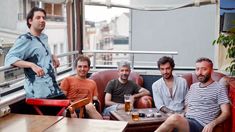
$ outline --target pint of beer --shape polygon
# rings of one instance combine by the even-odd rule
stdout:
[[[131,110],[131,104],[130,100],[126,100],[125,103],[125,112],[130,112]]]
[[[130,112],[131,110],[131,98],[130,100],[131,96],[130,94],[126,94],[128,95],[124,95],[125,107],[125,112]]]

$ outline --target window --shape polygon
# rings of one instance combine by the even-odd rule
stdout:
[[[106,7],[95,6],[85,5],[85,27],[84,25],[85,30],[83,42],[84,44],[84,50],[129,50],[128,42],[129,34],[129,28],[130,30],[129,23],[129,9],[119,8],[111,8],[109,9]],[[96,55],[97,64],[104,65],[109,65],[116,64],[115,62],[119,60],[121,58],[114,54],[114,58],[111,53],[100,53]],[[120,41],[114,43],[114,40],[116,40],[116,38],[126,38],[125,40],[121,39],[119,39]],[[122,57],[121,59],[128,59],[128,55],[127,57]]]
[[[218,15],[216,14],[217,4],[207,4],[197,7],[193,7],[183,0],[175,1],[165,0],[167,1],[145,0],[130,0],[129,4],[122,4],[124,8],[117,8],[113,5],[122,5],[113,2],[120,2],[113,0],[111,3],[112,7],[108,8],[110,4],[101,0],[95,0],[107,6],[102,7],[100,6],[95,6],[96,3],[91,0],[89,2],[93,4],[85,5],[85,20],[94,22],[94,28],[96,29],[93,35],[89,34],[85,34],[83,40],[92,39],[93,36],[96,41],[90,44],[87,48],[92,47],[101,48],[98,50],[117,50],[122,51],[126,50],[137,51],[158,51],[167,53],[175,53],[178,55],[174,58],[178,67],[184,67],[193,68],[196,59],[202,56],[205,56],[212,59],[216,59],[215,54],[215,50],[211,42],[216,39],[217,26],[218,26],[217,20]],[[155,55],[151,54],[136,54],[131,61],[135,62],[139,66],[156,66],[155,62],[153,61],[166,54]],[[187,5],[189,8],[179,8],[175,5]],[[130,60],[131,57],[124,57],[120,59],[126,60],[124,59]],[[127,10],[128,5],[131,9],[135,8],[138,10]],[[160,11],[159,6],[162,10],[164,7],[166,11]],[[173,10],[167,10],[170,6]],[[113,40],[109,42],[106,38]],[[94,58],[98,60],[103,60],[100,58]],[[109,16],[102,19],[100,18],[105,16]],[[116,10],[121,11],[117,14]],[[83,43],[91,42],[92,41],[87,41]],[[86,49],[90,51],[94,49]],[[115,61],[113,56],[112,61]],[[172,54],[167,55],[172,56]],[[184,58],[184,61],[181,59]]]
[[[56,21],[64,21],[65,19],[63,16],[63,6],[62,4],[58,4],[44,3],[44,7],[47,13],[47,20]]]

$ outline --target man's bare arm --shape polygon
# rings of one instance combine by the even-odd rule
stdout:
[[[97,96],[93,96],[93,100],[98,100],[98,97]]]
[[[126,105],[115,102],[111,101],[112,95],[110,93],[106,93],[105,96],[105,104],[106,106],[110,106],[113,105],[118,104],[117,109],[124,109],[124,106]]]
[[[230,105],[228,104],[224,104],[220,105],[221,110],[221,114],[215,119],[205,126],[202,132],[212,132],[214,127],[219,124],[225,121],[230,115]]]
[[[111,101],[112,95],[110,93],[106,93],[105,96],[105,105],[108,106],[115,105],[113,104],[118,104],[118,103]]]
[[[143,88],[142,87],[139,91],[139,93],[133,95],[134,99],[147,95],[150,95],[150,93],[147,89]]]

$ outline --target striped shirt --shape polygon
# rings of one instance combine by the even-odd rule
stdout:
[[[220,112],[220,105],[222,104],[229,103],[228,95],[227,93],[227,89],[223,86],[218,83],[219,82],[214,82],[208,86],[203,88],[200,88],[199,86],[200,82],[192,84],[188,93],[186,96],[186,100],[185,101],[186,105],[188,105],[188,110],[186,114],[186,117],[189,118],[193,118],[199,122],[200,124],[204,126],[212,121],[219,116]]]

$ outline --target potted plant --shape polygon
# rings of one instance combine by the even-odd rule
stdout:
[[[226,33],[220,33],[219,37],[215,40],[213,41],[213,45],[218,44],[224,46],[227,50],[226,55],[226,59],[232,60],[230,61],[230,65],[224,69],[230,73],[230,75],[235,76],[235,27],[231,29]],[[232,22],[235,24],[235,21]]]

